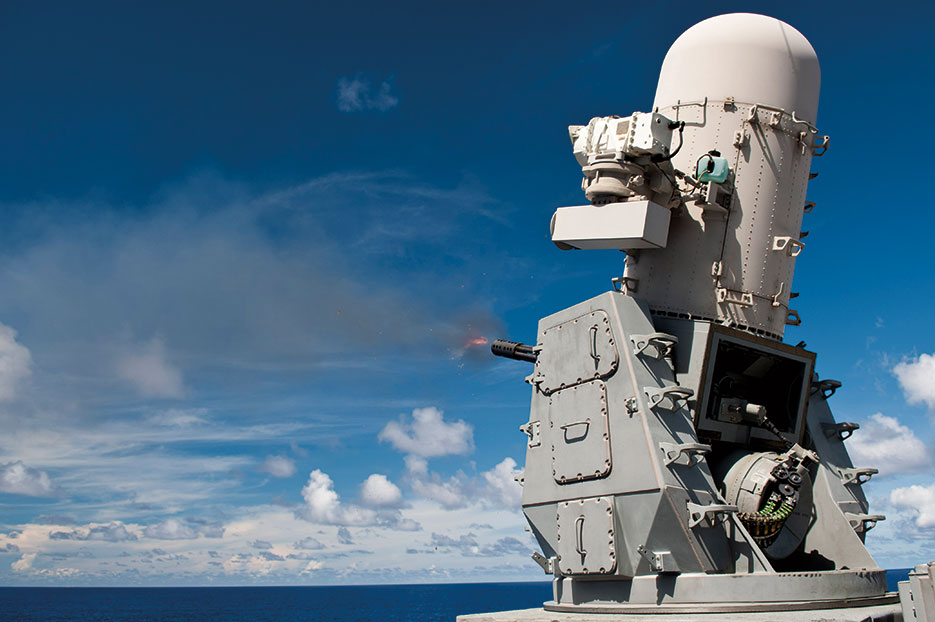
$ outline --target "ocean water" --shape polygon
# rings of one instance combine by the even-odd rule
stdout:
[[[380,586],[303,587],[247,587],[135,588],[0,588],[0,621],[5,622],[176,622],[228,621],[235,622],[293,621],[402,622],[454,622],[456,616],[462,614],[538,607],[551,597],[551,584],[547,582],[511,583]],[[887,570],[887,582],[890,590],[895,590],[897,582],[906,578],[910,569]]]
[[[279,621],[418,622],[453,622],[458,614],[537,607],[551,598],[551,584],[547,582],[514,583],[378,586],[302,587],[247,587],[137,588],[0,588],[0,619],[4,622],[140,622],[145,621],[176,622],[226,621],[247,622]]]

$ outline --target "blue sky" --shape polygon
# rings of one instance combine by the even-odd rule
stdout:
[[[791,23],[810,39],[823,65],[819,128],[832,137],[829,154],[815,161],[806,251],[798,259],[795,287],[804,324],[785,333],[818,353],[819,373],[845,382],[831,403],[837,417],[865,426],[848,442],[857,463],[882,469],[867,488],[873,509],[889,516],[867,538],[872,553],[887,568],[920,563],[919,551],[935,550],[935,427],[935,341],[929,146],[934,136],[924,108],[932,100],[930,6],[855,4],[846,13],[829,3],[657,3],[643,12],[624,5],[584,11],[558,3],[421,4],[203,3],[6,3],[0,9],[0,292],[0,585],[307,584],[538,579],[512,478],[522,464],[529,393],[524,364],[495,360],[467,344],[476,337],[534,340],[538,318],[604,291],[623,268],[619,252],[559,252],[547,238],[553,209],[582,202],[579,174],[565,128],[597,116],[649,109],[665,49],[691,24],[718,13],[742,10],[766,13]]]

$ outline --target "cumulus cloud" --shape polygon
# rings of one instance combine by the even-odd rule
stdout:
[[[906,510],[915,515],[914,521],[917,527],[924,528],[935,528],[935,484],[927,486],[915,485],[895,489],[890,492],[890,501],[895,507]]]
[[[487,496],[494,504],[506,507],[513,507],[517,508],[521,505],[522,487],[515,478],[522,473],[522,469],[517,469],[517,462],[508,456],[491,470],[482,474],[487,486]]]
[[[293,547],[297,549],[310,550],[320,550],[325,548],[323,544],[320,541],[313,537],[310,536],[298,541],[293,544]]]
[[[341,526],[381,526],[399,530],[413,531],[421,528],[417,522],[403,517],[398,509],[385,507],[380,509],[359,506],[351,503],[343,503],[334,489],[333,480],[325,473],[317,469],[309,474],[309,479],[302,492],[305,503],[296,513],[299,517],[314,523]]]
[[[412,422],[407,422],[405,417],[401,416],[399,421],[390,421],[381,431],[378,437],[381,442],[389,442],[394,448],[403,453],[424,458],[452,455],[462,455],[470,453],[474,449],[473,436],[473,427],[462,420],[446,423],[442,411],[433,407],[412,410]]]
[[[349,545],[353,545],[354,541],[352,535],[347,527],[338,527],[337,533],[337,537],[340,544]]]
[[[392,93],[391,79],[387,79],[377,84],[369,77],[362,73],[358,73],[354,78],[340,77],[337,86],[337,107],[340,112],[358,112],[370,110],[386,111],[398,105],[398,97]]]
[[[117,362],[117,376],[131,384],[144,397],[171,398],[181,397],[184,393],[183,381],[181,372],[168,361],[165,345],[162,339],[155,338],[121,357]]]
[[[16,341],[16,331],[0,322],[0,401],[6,401],[15,397],[18,386],[22,380],[31,374],[31,355],[29,350]]]
[[[287,478],[292,476],[296,472],[295,462],[291,459],[287,457],[279,455],[269,455],[258,468],[259,471],[268,473],[274,477],[281,478]]]
[[[924,403],[929,408],[935,410],[935,353],[931,354],[922,354],[918,357],[905,360],[895,366],[893,372],[896,376],[907,400],[911,404]]]
[[[48,475],[44,472],[27,466],[21,461],[14,461],[0,466],[0,492],[37,497],[53,497],[59,494],[59,489],[53,485]]]
[[[127,529],[125,525],[119,522],[113,522],[108,524],[92,525],[82,529],[77,529],[69,531],[64,531],[50,532],[49,537],[52,540],[75,540],[86,541],[119,542],[134,541],[138,540],[137,534]]]
[[[285,561],[285,558],[282,556],[274,553],[270,551],[260,551],[257,555],[261,558],[267,561]]]
[[[848,450],[854,463],[860,466],[872,466],[880,469],[881,475],[891,475],[916,471],[926,468],[932,464],[929,452],[924,444],[908,427],[901,425],[896,418],[876,413],[848,440]]]
[[[216,524],[195,520],[187,520],[183,521],[176,518],[169,518],[159,523],[147,526],[142,534],[148,538],[168,540],[184,540],[195,539],[201,536],[207,538],[222,538],[225,528]]]
[[[319,561],[311,560],[306,565],[300,574],[308,574],[318,570],[323,567],[323,563]]]
[[[302,490],[302,495],[305,501],[304,507],[299,510],[299,515],[309,521],[323,524],[336,525],[354,525],[363,526],[376,524],[377,520],[376,511],[350,504],[343,504],[333,486],[333,482],[329,475],[317,469],[310,473],[308,481]]]
[[[16,572],[25,572],[31,569],[34,561],[37,555],[36,553],[26,553],[28,554],[23,554],[21,558],[11,564],[11,568]]]
[[[482,472],[479,476],[470,477],[461,471],[447,478],[429,470],[423,459],[407,461],[409,483],[414,493],[422,498],[434,501],[447,509],[462,508],[472,504],[479,504],[485,507],[499,507],[515,509],[520,505],[522,488],[514,478],[521,472],[512,458],[507,457],[491,470]]]
[[[360,495],[362,503],[371,507],[397,507],[401,502],[402,494],[399,488],[384,475],[380,474],[371,474],[364,482],[361,486]]]

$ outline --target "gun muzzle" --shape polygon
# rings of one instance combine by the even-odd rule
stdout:
[[[535,363],[537,359],[537,354],[533,350],[533,346],[507,340],[497,339],[491,343],[491,350],[494,355],[521,361],[526,361]]]

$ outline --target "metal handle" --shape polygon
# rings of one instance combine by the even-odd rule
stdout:
[[[665,333],[658,332],[654,333],[641,335],[631,335],[630,340],[633,345],[634,350],[634,355],[638,356],[644,353],[655,358],[662,358],[670,355],[674,347],[678,342],[678,337]],[[651,346],[653,346],[655,354],[646,351]]]
[[[649,387],[644,387],[644,392],[649,402],[650,407],[655,407],[660,406],[667,397],[672,405],[666,409],[674,412],[678,407],[678,402],[687,400],[694,396],[694,391],[690,388],[677,385],[660,389]]]
[[[840,381],[831,379],[827,379],[816,382],[813,382],[811,386],[813,393],[822,393],[822,399],[826,400],[833,396],[838,388],[841,388],[842,384]]]
[[[739,512],[738,505],[722,504],[699,505],[688,501],[687,506],[689,513],[689,529],[693,528],[706,521],[706,527],[712,527],[717,524],[716,519],[717,515],[722,515]]]
[[[565,443],[581,440],[587,436],[591,419],[586,419],[586,420],[574,422],[560,426],[564,433]],[[568,437],[568,430],[571,428],[584,425],[584,432],[579,436]]]
[[[842,468],[838,469],[843,484],[846,485],[854,484],[861,485],[869,481],[873,475],[878,474],[879,470],[875,468],[864,467],[866,468]]]
[[[600,359],[600,355],[597,351],[597,342],[598,326],[595,325],[590,327],[589,332],[589,337],[590,357],[594,360],[595,368],[599,365]]]
[[[584,549],[583,542],[583,528],[585,517],[580,515],[576,520],[575,526],[576,538],[576,552],[583,558],[587,555],[587,551]]]

